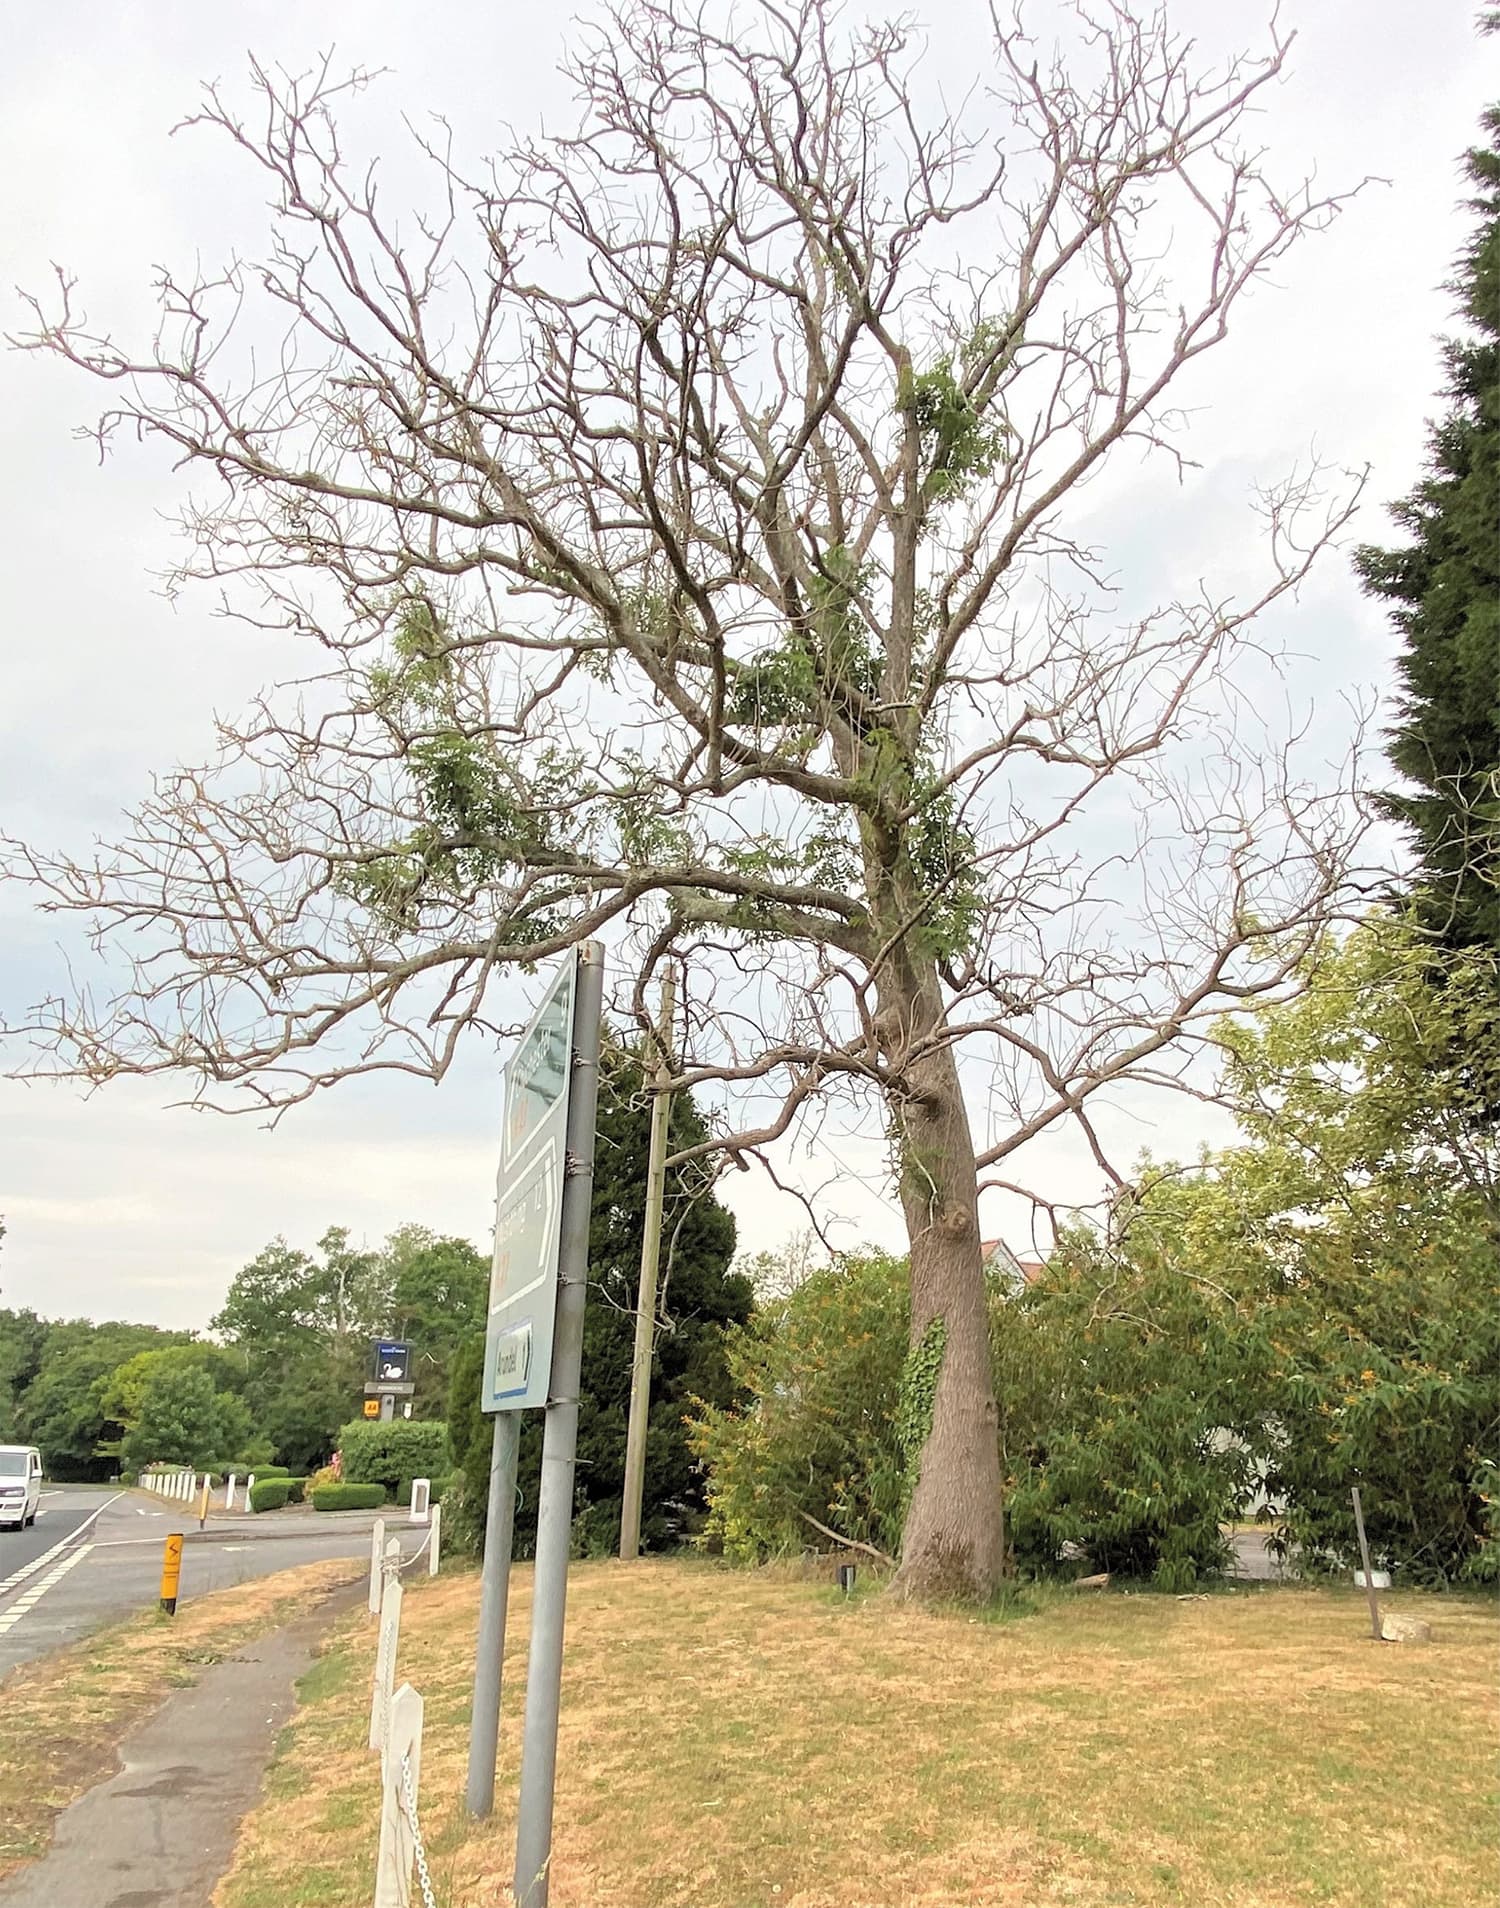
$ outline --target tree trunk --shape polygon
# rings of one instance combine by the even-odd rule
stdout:
[[[951,1046],[942,1045],[905,1069],[909,1094],[894,1111],[902,1196],[909,1238],[913,1350],[923,1345],[936,1320],[942,1320],[941,1364],[931,1399],[931,1422],[921,1453],[903,1534],[902,1560],[893,1586],[899,1594],[930,1600],[985,1600],[997,1591],[1004,1571],[1004,1535],[997,1410],[993,1384],[972,1140]],[[942,1012],[935,976],[911,977],[917,985],[898,1011],[904,1027],[922,1035],[942,1026]]]

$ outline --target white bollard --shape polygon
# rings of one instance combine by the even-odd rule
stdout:
[[[255,1482],[255,1473],[250,1473],[246,1478],[244,1503],[247,1511],[252,1508],[251,1495]]]
[[[409,1522],[425,1522],[430,1512],[430,1480],[426,1478],[414,1478],[412,1483],[410,1503]]]
[[[370,1748],[385,1752],[399,1643],[399,1633],[403,1587],[398,1577],[387,1578],[382,1595],[380,1627],[373,1682],[369,1742]]]
[[[225,1508],[226,1512],[232,1512],[234,1508],[234,1502],[236,1479],[236,1473],[229,1473],[227,1479]]]
[[[434,1504],[431,1509],[429,1525],[429,1577],[434,1577],[438,1574],[441,1518],[441,1504]]]
[[[385,1539],[384,1534],[385,1527],[383,1518],[376,1518],[371,1535],[371,1554],[368,1599],[369,1612],[378,1617],[380,1610],[382,1571]]]
[[[415,1851],[413,1825],[407,1813],[406,1797],[409,1790],[411,1808],[415,1812],[419,1804],[420,1756],[423,1721],[423,1698],[408,1684],[403,1684],[392,1698],[390,1708],[390,1751],[383,1766],[383,1791],[374,1908],[405,1908],[411,1897],[411,1874]]]

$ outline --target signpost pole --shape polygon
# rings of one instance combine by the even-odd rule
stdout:
[[[566,1140],[567,1161],[559,1237],[559,1280],[549,1402],[545,1417],[538,1515],[533,1615],[524,1722],[514,1894],[517,1908],[547,1908],[567,1576],[570,1542],[592,1190],[603,980],[603,945],[591,941],[579,950],[573,1029],[572,1077]]]
[[[638,1557],[642,1508],[661,1237],[671,1096],[666,1088],[670,1078],[675,984],[670,969],[662,980],[655,1086],[657,1090],[651,1109],[646,1198],[638,1289],[623,1491],[620,1556],[623,1561]]]
[[[477,1820],[489,1816],[493,1806],[509,1581],[513,1542],[517,1464],[520,1424],[519,1413],[507,1411],[494,1416],[482,1577],[466,1796],[467,1812]]]

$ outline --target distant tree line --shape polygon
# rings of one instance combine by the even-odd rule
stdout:
[[[156,1461],[239,1468],[275,1461],[302,1475],[329,1458],[340,1426],[358,1413],[370,1338],[377,1333],[408,1337],[417,1345],[416,1410],[440,1417],[455,1353],[483,1321],[489,1266],[468,1242],[408,1224],[375,1250],[355,1248],[346,1228],[329,1228],[311,1254],[275,1239],[236,1275],[207,1336],[121,1321],[47,1321],[32,1310],[0,1309],[0,1439],[40,1445],[52,1476],[96,1481]]]
[[[478,1409],[491,1262],[468,1241],[410,1223],[373,1250],[356,1245],[348,1228],[328,1228],[311,1253],[277,1237],[236,1274],[206,1336],[123,1322],[47,1321],[30,1310],[0,1310],[0,1440],[39,1444],[51,1475],[65,1480],[102,1480],[158,1460],[220,1469],[278,1465],[301,1477],[327,1462],[360,1409],[371,1339],[385,1335],[412,1342],[415,1419],[451,1419],[452,1533],[476,1547],[482,1535],[491,1426]],[[700,1165],[668,1174],[644,1523],[647,1548],[684,1538],[701,1521],[704,1482],[687,1446],[684,1418],[694,1401],[730,1402],[724,1328],[749,1319],[751,1280],[732,1270],[736,1225]],[[608,1550],[617,1544],[648,1144],[649,1106],[638,1062],[618,1049],[606,1055],[600,1094],[576,1507],[580,1547]],[[523,1437],[518,1541],[524,1551],[534,1527],[541,1417],[530,1413]],[[688,1094],[674,1100],[670,1135],[674,1151],[705,1139],[706,1122]]]

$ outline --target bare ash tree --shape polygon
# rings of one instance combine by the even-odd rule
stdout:
[[[23,343],[63,356],[113,388],[98,434],[162,440],[198,476],[182,576],[215,580],[231,612],[307,639],[317,667],[225,730],[218,762],[162,781],[115,847],[83,863],[12,843],[13,866],[131,962],[114,998],[47,1001],[30,1024],[44,1065],[96,1079],[182,1069],[200,1100],[278,1110],[354,1073],[388,1067],[441,1077],[466,1033],[495,1029],[497,979],[603,934],[644,1030],[652,972],[676,962],[689,1003],[677,1082],[720,1094],[719,1149],[755,1155],[840,1094],[881,1108],[910,1239],[913,1409],[924,1430],[897,1582],[910,1594],[987,1594],[1003,1572],[1004,1537],[977,1198],[1030,1138],[1072,1121],[1093,1139],[1090,1099],[1133,1080],[1178,1081],[1217,1013],[1294,985],[1294,966],[1338,900],[1356,827],[1345,797],[1301,783],[1236,686],[1261,613],[1295,589],[1352,504],[1301,477],[1258,499],[1233,567],[1259,581],[1139,608],[1117,592],[1081,527],[1084,488],[1107,466],[1181,457],[1173,386],[1224,337],[1242,299],[1338,202],[1268,178],[1249,119],[1286,46],[1203,72],[1165,22],[1114,6],[1070,19],[1071,52],[1040,44],[996,13],[961,107],[943,105],[908,27],[840,23],[831,0],[629,0],[576,40],[577,128],[515,147],[466,178],[445,131],[419,141],[432,188],[427,210],[398,219],[340,140],[364,110],[363,78],[255,76],[253,116],[211,90],[195,123],[229,139],[269,182],[272,232],[264,261],[160,285],[161,328],[140,353],[91,327],[64,276]]]

